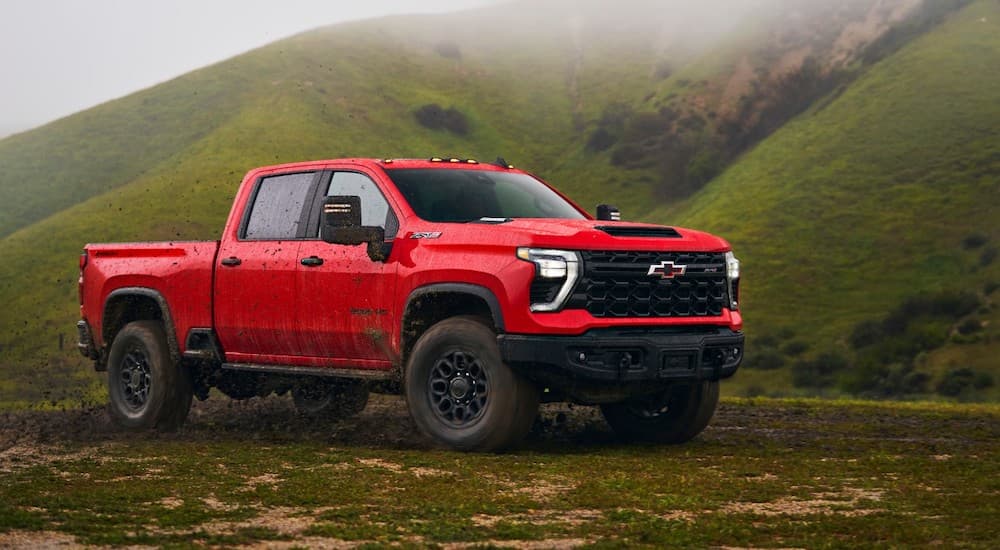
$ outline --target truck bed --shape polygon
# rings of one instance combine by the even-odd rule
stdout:
[[[82,272],[80,284],[81,300],[81,313],[90,326],[97,346],[104,345],[102,321],[104,309],[112,292],[132,288],[142,288],[164,308],[169,338],[178,343],[180,351],[184,352],[184,339],[191,327],[212,327],[212,288],[214,264],[219,246],[218,241],[191,241],[187,242],[158,242],[91,244],[85,245],[86,265]]]

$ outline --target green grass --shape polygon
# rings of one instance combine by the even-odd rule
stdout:
[[[764,400],[726,400],[709,429],[693,443],[672,447],[630,446],[613,441],[601,422],[582,409],[569,412],[570,423],[562,428],[533,434],[520,450],[500,455],[461,454],[431,449],[409,436],[394,444],[379,443],[379,431],[412,429],[409,420],[398,415],[403,402],[391,399],[353,421],[328,427],[332,435],[324,438],[298,427],[255,425],[252,433],[218,427],[238,422],[236,409],[216,408],[173,437],[127,436],[113,432],[52,436],[42,443],[24,435],[0,457],[0,546],[12,532],[39,542],[61,535],[82,544],[117,545],[207,544],[226,547],[265,541],[284,541],[308,546],[339,541],[378,544],[516,544],[534,541],[603,547],[827,547],[948,545],[987,548],[996,543],[1000,488],[998,434],[1000,411],[994,406],[915,404],[888,406],[874,403]]]
[[[601,39],[605,20],[587,19],[579,37],[570,22],[551,27],[536,20],[513,26],[492,7],[486,22],[475,13],[371,21],[328,28],[293,37],[0,143],[0,302],[0,404],[100,400],[102,395],[75,349],[77,254],[86,242],[217,238],[242,174],[254,166],[315,158],[449,154],[492,160],[497,154],[544,177],[589,209],[603,201],[619,205],[628,218],[702,228],[728,237],[745,263],[745,310],[750,338],[787,328],[812,345],[809,353],[836,346],[856,322],[876,317],[908,295],[949,285],[976,286],[1000,278],[1000,262],[976,269],[980,252],[962,250],[958,243],[970,233],[983,233],[995,247],[1000,237],[995,215],[1000,166],[997,65],[998,61],[997,3],[982,1],[873,68],[826,107],[804,115],[750,153],[697,196],[668,206],[651,191],[657,176],[649,170],[621,170],[609,165],[610,153],[589,154],[584,146],[604,107],[616,101],[646,110],[671,93],[690,105],[720,91],[743,52],[759,46],[773,12],[764,12],[746,27],[683,51],[660,51],[654,19],[624,37]],[[976,367],[1000,373],[993,351],[999,338],[993,328],[988,340],[933,354],[928,368],[942,373],[951,362],[975,361]],[[420,127],[412,112],[428,102],[459,109],[469,118],[471,131],[465,138]],[[759,385],[777,393],[790,392],[787,372],[744,372],[728,388],[736,394]],[[462,61],[440,57],[433,48],[447,38],[460,46]],[[652,73],[664,61],[677,67],[674,77],[658,81]],[[573,44],[582,36],[582,59]]]

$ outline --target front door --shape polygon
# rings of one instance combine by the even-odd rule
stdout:
[[[301,334],[301,353],[308,356],[325,358],[324,364],[355,368],[389,368],[393,360],[390,349],[397,323],[392,311],[396,266],[391,254],[385,262],[369,259],[366,244],[355,246],[329,244],[318,239],[304,240],[298,249],[299,263],[297,281]],[[319,205],[328,196],[360,196],[362,209],[362,225],[383,227],[386,231],[386,242],[392,242],[398,227],[397,218],[372,177],[359,171],[333,171],[321,187],[316,201]],[[321,209],[314,206],[311,228],[318,228]]]

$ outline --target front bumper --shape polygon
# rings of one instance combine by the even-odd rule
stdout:
[[[539,375],[597,383],[614,384],[653,381],[667,382],[723,379],[734,375],[743,360],[744,333],[721,327],[702,327],[593,329],[580,336],[552,336],[505,334],[498,336],[498,343],[503,361],[528,376]]]

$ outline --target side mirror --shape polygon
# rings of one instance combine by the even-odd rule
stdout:
[[[603,221],[621,221],[621,214],[617,207],[605,204],[597,205],[597,219]]]
[[[361,202],[359,196],[333,196],[327,197],[324,202],[320,236],[326,243],[341,245],[356,245],[367,243],[368,256],[374,261],[385,261],[389,252],[385,244],[385,232],[383,228],[375,226],[361,226]]]

